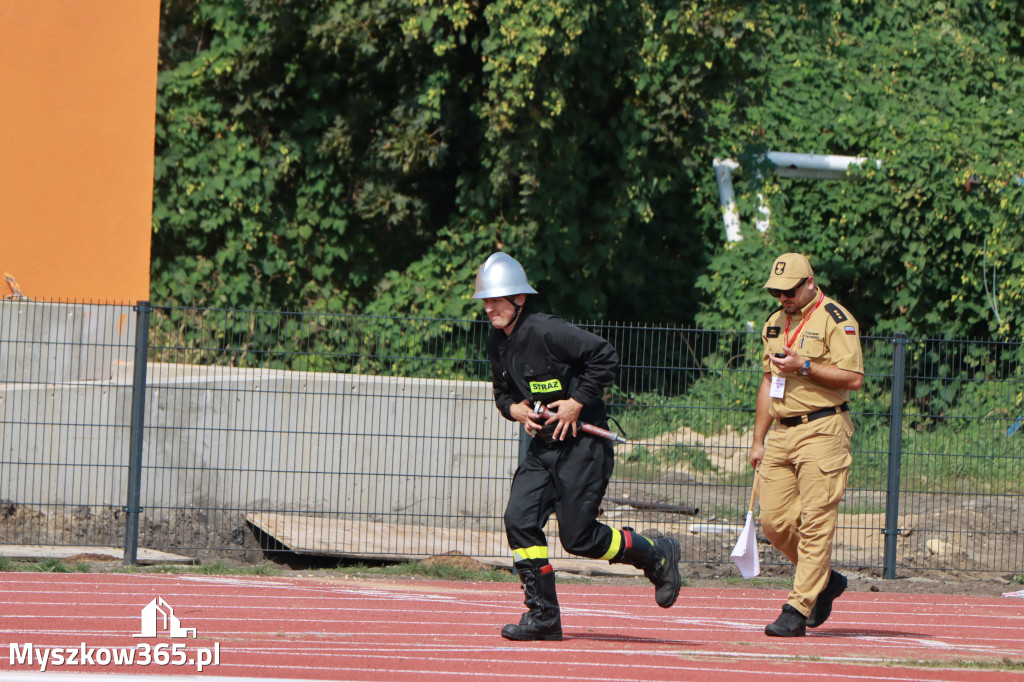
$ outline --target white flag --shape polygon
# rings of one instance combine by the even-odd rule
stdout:
[[[738,540],[731,554],[732,560],[740,570],[743,579],[750,579],[760,574],[760,565],[756,534],[752,511],[747,511],[746,521]]]

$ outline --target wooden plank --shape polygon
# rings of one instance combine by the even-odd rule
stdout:
[[[412,561],[457,552],[489,566],[511,568],[513,563],[504,533],[460,529],[456,530],[426,526],[403,525],[361,520],[315,517],[259,512],[245,515],[249,522],[293,552],[333,557]],[[551,563],[557,571],[597,575],[643,576],[639,570],[624,564],[610,564],[606,561],[580,558],[552,558]],[[396,553],[394,547],[404,548]]]
[[[98,546],[28,545],[0,545],[0,555],[14,560],[25,561],[38,561],[54,557],[63,561],[124,561],[124,548]],[[139,547],[137,553],[137,564],[144,565],[184,564],[189,565],[199,563],[193,558]]]

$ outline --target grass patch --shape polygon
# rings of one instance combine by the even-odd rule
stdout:
[[[441,563],[432,563],[414,561],[385,565],[371,565],[363,563],[340,565],[333,571],[346,575],[370,577],[407,577],[411,576],[455,581],[498,582],[519,582],[519,578],[507,570],[498,568],[469,568]]]
[[[158,573],[171,573],[175,574],[184,573],[206,575],[224,575],[250,573],[252,569],[242,569],[234,568],[227,564],[221,561],[216,561],[209,564],[205,564],[196,566],[189,566],[178,564],[163,564],[150,567],[145,572]]]
[[[844,500],[840,507],[840,513],[851,515],[874,514],[880,514],[886,512],[886,506],[884,502],[879,502],[869,497],[857,497],[856,499],[849,501]]]
[[[720,579],[723,584],[730,586],[744,586],[767,589],[791,589],[793,584],[793,578],[789,577],[753,578],[749,579],[745,579],[738,575],[727,575]]]
[[[72,571],[64,562],[56,558],[46,558],[34,564],[32,570],[49,573],[68,573]]]
[[[491,568],[471,568],[435,563],[413,562],[371,564],[363,563],[342,564],[321,570],[355,576],[378,577],[418,577],[457,581],[498,582],[518,582],[519,578],[508,570]],[[243,567],[234,567],[222,561],[216,561],[205,565],[160,564],[152,566],[122,565],[113,568],[114,572],[129,573],[278,576],[285,572],[270,561],[263,561],[253,566]],[[0,555],[0,572],[13,572],[18,571],[55,573],[90,572],[91,568],[89,562],[77,562],[69,566],[58,558],[48,558],[35,562],[19,561]]]
[[[656,476],[660,474],[660,467],[658,457],[647,448],[642,446],[637,446],[628,452],[624,452],[617,460],[615,466],[615,472],[617,476],[626,480],[637,481],[647,481],[654,480]]]
[[[247,570],[246,572],[252,575],[263,576],[272,576],[279,575],[283,572],[274,566],[273,562],[263,561]]]
[[[728,522],[727,519],[739,519],[740,524],[745,521],[747,511],[746,507],[741,509],[737,507],[729,505],[716,505],[709,510],[702,510],[702,516],[707,519],[714,519],[718,521],[723,521]]]
[[[642,445],[637,445],[631,450],[617,455],[615,470],[616,476],[625,480],[642,481],[654,480],[660,476],[664,467],[674,467],[683,463],[690,471],[709,474],[716,473],[717,469],[706,452],[698,447],[678,445],[660,446],[653,449]]]

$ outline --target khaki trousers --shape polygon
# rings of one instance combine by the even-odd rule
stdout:
[[[775,421],[766,440],[764,457],[759,467],[760,485],[760,521],[765,535],[796,567],[794,585],[787,602],[806,616],[828,581],[831,568],[830,560],[838,506],[845,492],[851,460],[849,447],[854,425],[848,412],[844,412],[788,428]]]

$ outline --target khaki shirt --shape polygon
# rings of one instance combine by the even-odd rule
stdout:
[[[783,398],[772,398],[771,415],[775,418],[802,415],[823,408],[839,405],[849,400],[849,391],[830,388],[817,383],[811,378],[795,373],[780,374],[768,358],[785,347],[787,317],[789,319],[789,345],[803,360],[809,360],[814,364],[830,364],[846,370],[864,374],[863,359],[859,338],[859,325],[850,312],[825,295],[818,307],[820,292],[799,313],[789,316],[781,308],[769,317],[762,331],[762,340],[764,345],[763,368],[765,373],[786,378]],[[796,332],[806,316],[806,322],[797,337]]]

